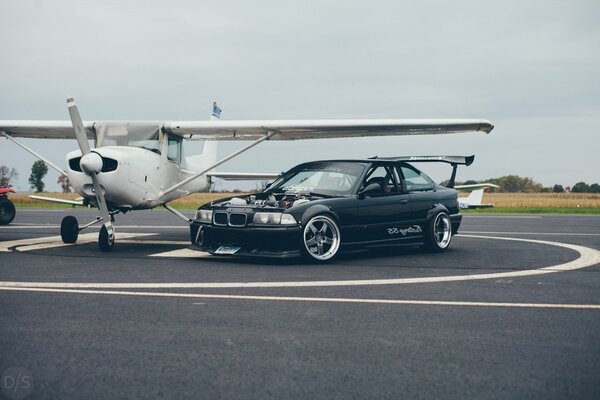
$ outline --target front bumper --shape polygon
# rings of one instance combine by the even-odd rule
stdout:
[[[235,246],[241,248],[234,255],[279,258],[290,258],[300,256],[301,234],[301,227],[297,225],[284,227],[280,226],[259,227],[253,226],[237,227],[221,226],[194,222],[190,226],[191,244],[200,250],[214,254],[220,246]]]

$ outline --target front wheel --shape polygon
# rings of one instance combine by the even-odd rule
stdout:
[[[331,217],[324,215],[317,215],[308,221],[303,231],[303,235],[302,252],[310,259],[314,261],[323,262],[333,259],[336,255],[339,249],[341,241],[340,235],[340,231],[336,222]]]
[[[9,200],[5,198],[0,200],[0,225],[6,225],[10,224],[13,220],[16,214],[15,205]]]
[[[109,233],[105,225],[102,225],[102,226],[99,233],[99,246],[101,250],[101,251],[106,252],[110,251],[113,249],[115,242],[114,233],[115,232]]]
[[[428,250],[435,252],[441,252],[446,250],[450,244],[452,236],[452,227],[450,218],[447,213],[442,211],[438,213],[428,222],[425,233],[425,245]]]

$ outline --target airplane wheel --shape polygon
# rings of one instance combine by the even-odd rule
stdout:
[[[111,251],[113,249],[115,242],[114,233],[110,236],[105,226],[103,224],[102,226],[99,235],[99,245],[101,250],[105,252]]]
[[[6,199],[0,199],[0,225],[6,225],[10,224],[13,220],[16,214],[15,207],[11,200]]]
[[[438,212],[428,223],[425,232],[425,244],[427,249],[433,252],[441,252],[446,250],[450,244],[452,236],[452,226],[450,218],[446,212]]]
[[[79,232],[79,228],[77,219],[73,216],[67,216],[62,219],[61,225],[61,237],[64,243],[75,243],[78,237]]]

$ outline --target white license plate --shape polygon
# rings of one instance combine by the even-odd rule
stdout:
[[[241,247],[229,246],[220,246],[215,252],[215,254],[231,255],[234,254],[241,249]]]

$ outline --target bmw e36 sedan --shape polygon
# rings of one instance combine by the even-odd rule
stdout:
[[[444,252],[450,245],[452,237],[457,233],[461,222],[457,193],[453,188],[457,166],[473,164],[474,156],[409,156],[404,157],[317,161],[300,164],[283,174],[260,193],[222,199],[200,206],[190,227],[192,245],[211,254],[275,257],[283,258],[301,256],[317,262],[330,261],[343,250],[402,243],[423,245],[432,252]],[[452,165],[452,175],[447,186],[441,186],[413,165],[425,162],[442,162]]]

